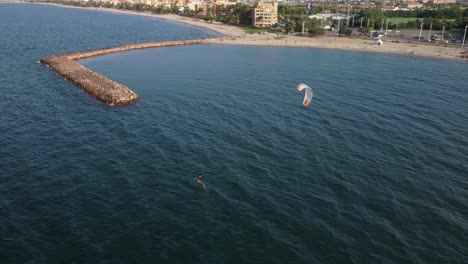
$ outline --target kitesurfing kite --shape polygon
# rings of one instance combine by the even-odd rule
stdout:
[[[300,91],[304,90],[305,88],[305,96],[303,101],[303,105],[305,106],[309,106],[308,105],[312,99],[313,95],[313,93],[312,88],[306,85],[306,84],[301,83],[297,85],[297,90]]]
[[[202,185],[202,186],[205,191],[205,186],[202,176],[197,176],[199,177],[195,177],[196,182],[201,185]]]

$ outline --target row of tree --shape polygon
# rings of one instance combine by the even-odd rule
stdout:
[[[234,25],[251,26],[252,22],[251,17],[251,6],[246,4],[238,3],[236,5],[232,5],[217,7],[215,11],[211,10],[207,10],[207,16],[211,17],[211,16],[215,15],[215,20],[228,24]],[[217,14],[213,14],[214,11]]]
[[[444,19],[458,19],[462,17],[468,17],[468,8],[461,8],[460,5],[445,5],[435,9],[425,9],[403,10],[390,10],[384,11],[381,9],[361,9],[360,14],[366,17],[373,13],[378,13],[388,18],[392,17],[393,18],[399,17],[408,18],[418,18],[425,19],[423,18]],[[336,12],[335,8],[314,7],[310,13],[304,5],[279,5],[278,9],[278,13],[280,16],[287,17],[298,15],[314,14],[321,13],[325,10],[329,10],[332,14]],[[341,14],[342,9],[337,11]]]
[[[437,30],[441,30],[444,26],[446,30],[455,29],[463,29],[468,23],[468,9],[463,10],[458,8],[453,7],[436,10],[392,11],[384,11],[377,9],[370,9],[362,10],[359,15],[362,19],[362,25],[360,19],[356,19],[354,24],[347,23],[349,26],[369,28],[374,29],[387,28],[387,19],[392,18],[396,16],[401,17],[410,14],[414,17],[422,17],[419,19],[402,23],[396,23],[388,22],[388,29],[405,28],[419,28],[422,23],[424,29],[429,29],[432,24],[432,29]],[[208,21],[216,20],[228,24],[246,26],[251,26],[251,9],[250,5],[239,3],[235,5],[223,6],[210,10],[206,10],[205,15],[202,15],[204,9],[191,10],[186,7],[182,11],[175,5],[169,6],[153,6],[140,3],[133,4],[128,2],[122,2],[115,4],[108,2],[104,3],[95,1],[82,2],[65,0],[45,0],[48,2],[54,2],[62,4],[87,7],[104,7],[155,13],[158,14],[165,14],[169,13],[201,17]],[[285,29],[287,33],[294,32],[301,32],[304,24],[304,31],[313,36],[324,34],[320,20],[307,18],[307,9],[303,6],[280,5],[278,12],[282,21],[286,21]],[[313,11],[318,12],[322,11],[319,7]],[[330,21],[336,25],[338,21]],[[338,33],[346,35],[344,31]],[[431,14],[434,17],[426,17]],[[341,29],[346,28],[342,24]]]
[[[401,17],[402,12],[412,12],[418,19],[406,22],[396,23],[389,22],[389,28],[394,29],[398,26],[398,28],[419,28],[423,22],[423,29],[429,29],[432,22],[432,28],[438,30],[444,27],[448,30],[452,29],[464,29],[468,22],[468,9],[463,10],[459,9],[457,10],[450,8],[451,9],[433,10],[420,10],[421,14],[414,11],[397,11],[385,12],[381,10],[373,9],[361,10],[360,15],[363,19],[364,24],[374,28],[386,27],[386,22],[388,18]],[[395,16],[395,12],[399,12],[400,16]],[[445,17],[440,14],[451,14]],[[435,16],[425,16],[430,13]],[[444,13],[444,10],[448,11]],[[439,13],[433,13],[435,12],[441,12]]]
[[[285,20],[285,29],[286,33],[301,32],[302,32],[303,28],[305,33],[306,31],[310,36],[314,36],[323,35],[326,31],[321,27],[321,23],[318,19],[314,18],[313,19],[307,18],[303,16],[294,16],[290,18]]]
[[[405,22],[392,22],[391,19],[387,22],[387,18],[374,18],[376,19],[363,18],[362,23],[363,27],[370,27],[374,29],[387,28],[393,30],[397,29],[412,28],[414,29],[419,28],[423,25],[423,29],[427,29],[442,30],[444,27],[446,30],[457,29],[464,29],[465,26],[468,25],[468,17],[464,17],[456,20],[438,19],[428,18],[422,19],[418,19]],[[361,23],[359,19],[353,24],[349,25],[355,27],[360,27]]]
[[[41,2],[50,2],[68,5],[84,7],[94,7],[115,8],[125,10],[132,10],[144,12],[149,12],[157,14],[178,14],[188,16],[196,16],[204,19],[208,21],[216,20],[227,24],[249,26],[251,25],[251,9],[250,5],[238,3],[237,5],[222,6],[215,9],[209,9],[205,11],[201,8],[196,10],[192,10],[185,6],[182,10],[174,4],[170,6],[161,5],[155,6],[140,3],[120,2],[116,4],[109,2],[88,1],[88,2],[64,0],[38,0]],[[204,16],[203,13],[207,13]]]
[[[396,23],[389,22],[389,29],[396,29],[398,24],[398,28],[419,28],[422,22],[424,28],[427,30],[432,22],[434,29],[441,29],[445,26],[448,30],[453,28],[463,29],[467,23],[468,13],[468,8],[463,9],[458,5],[448,5],[433,9],[398,10],[394,11],[384,11],[380,9],[362,9],[356,19],[357,20],[363,18],[364,25],[374,28],[382,28],[382,19],[385,27],[387,18],[417,18],[419,19],[406,22]],[[307,8],[303,5],[280,5],[278,9],[279,16],[285,19],[291,19],[296,20],[297,17],[309,15]],[[324,9],[321,7],[314,7],[311,14],[321,13]],[[354,27],[360,26],[360,20],[354,23]],[[337,10],[329,9],[332,14]],[[337,21],[331,21],[336,25]]]
[[[191,10],[186,7],[181,11],[177,6],[166,7],[161,5],[156,7],[140,3],[133,4],[128,2],[122,2],[115,4],[109,2],[103,3],[95,1],[81,2],[65,0],[46,0],[46,2],[53,2],[68,5],[87,7],[97,7],[114,8],[126,10],[132,10],[144,12],[149,12],[157,14],[165,14],[170,13],[183,15],[200,17],[208,21],[216,20],[227,24],[245,26],[251,26],[252,22],[251,17],[251,6],[246,4],[238,3],[236,5],[222,6],[215,9],[209,9],[203,12],[203,9]],[[305,32],[309,32],[313,36],[319,35],[324,33],[324,31],[320,26],[320,22],[316,19],[306,19],[302,16],[296,15],[298,16],[292,16],[286,24],[286,30],[289,32],[302,32],[302,25],[304,21]],[[299,13],[298,9],[296,11],[290,11]],[[296,7],[289,7],[293,10]]]
[[[434,9],[425,9],[405,10],[385,11],[385,17],[396,17],[417,18],[422,18],[445,19],[458,19],[462,17],[468,17],[468,9],[463,9],[458,6],[449,6],[444,8]]]

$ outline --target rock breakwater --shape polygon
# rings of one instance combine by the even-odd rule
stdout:
[[[42,58],[40,61],[54,70],[67,80],[72,82],[97,99],[107,104],[114,105],[124,105],[133,103],[138,100],[139,96],[127,87],[116,82],[104,76],[94,72],[78,63],[76,60],[104,55],[112,53],[121,52],[138,49],[155,48],[162,47],[199,44],[203,40],[186,40],[180,41],[155,42],[125,45],[116,47],[82,52],[77,52],[69,54],[54,56]]]

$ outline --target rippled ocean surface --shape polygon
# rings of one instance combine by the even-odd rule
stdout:
[[[168,21],[95,11],[26,4],[0,4],[0,93],[0,263],[468,263],[468,64],[462,62],[367,53],[297,48],[202,45],[133,51],[84,60],[84,65],[133,89],[142,98],[137,104],[123,107],[112,107],[100,103],[38,62],[41,57],[79,50],[88,50],[134,42],[197,38],[214,33]],[[303,94],[294,89],[300,81],[314,87],[315,98],[307,109],[301,105]],[[193,179],[204,174],[206,190],[202,191]]]

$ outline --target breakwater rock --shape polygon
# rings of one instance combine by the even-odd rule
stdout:
[[[186,40],[184,41],[178,41],[156,42],[145,43],[125,45],[116,47],[83,52],[77,52],[69,54],[47,57],[40,60],[42,63],[47,64],[50,68],[54,70],[67,80],[70,81],[80,87],[89,94],[99,100],[107,104],[116,105],[123,105],[130,104],[138,100],[138,95],[128,88],[104,76],[94,72],[78,63],[76,60],[119,52],[129,51],[130,50],[152,48],[173,46],[198,44],[202,42],[201,40]]]

